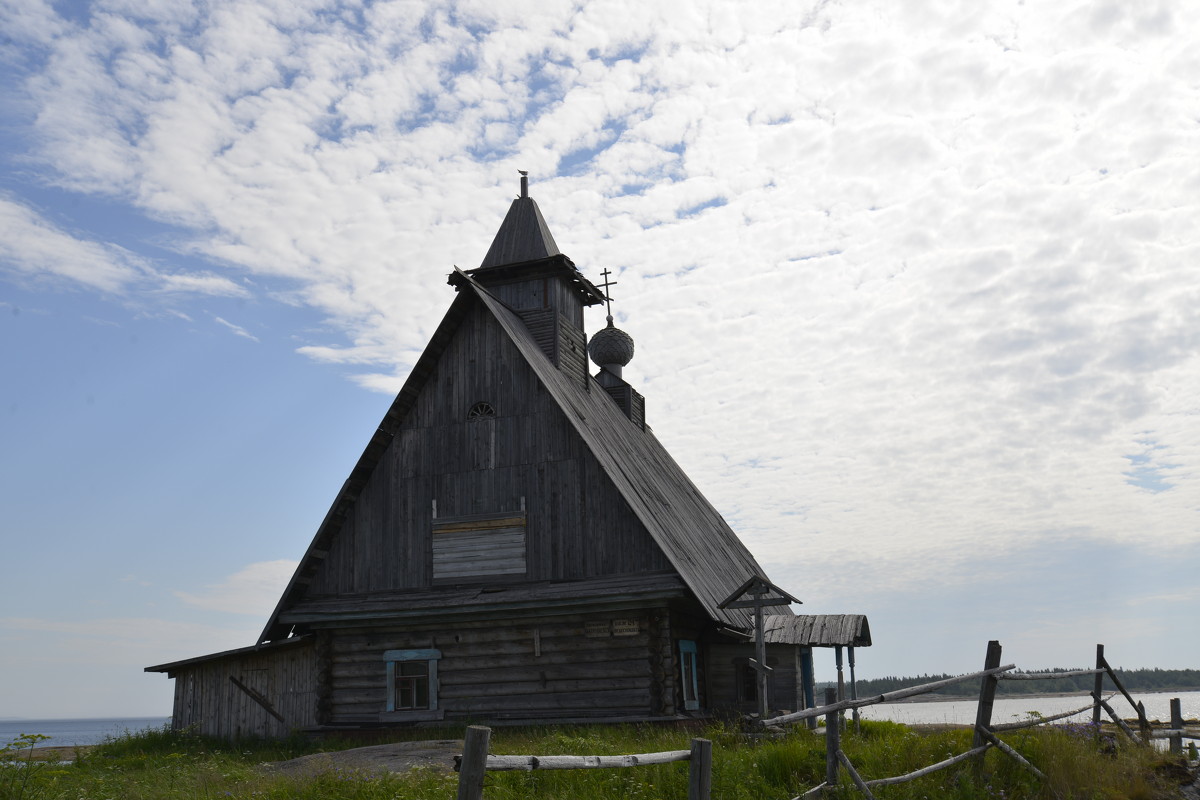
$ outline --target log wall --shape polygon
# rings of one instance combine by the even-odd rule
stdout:
[[[530,618],[520,621],[487,621],[443,627],[354,627],[329,631],[328,670],[330,681],[328,723],[338,725],[377,723],[386,709],[386,650],[439,650],[437,706],[446,720],[570,718],[648,716],[674,713],[672,659],[662,657],[671,649],[669,612],[661,610]]]
[[[715,710],[725,710],[750,713],[758,711],[756,696],[738,698],[739,664],[754,656],[754,644],[721,644],[709,645],[705,660],[710,707]],[[767,644],[767,663],[774,670],[768,679],[768,705],[770,709],[794,711],[800,708],[801,688],[800,647],[792,645]]]

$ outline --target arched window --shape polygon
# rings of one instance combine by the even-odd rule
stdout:
[[[469,410],[467,414],[468,420],[495,418],[496,412],[493,406],[487,402],[482,401],[474,404]]]

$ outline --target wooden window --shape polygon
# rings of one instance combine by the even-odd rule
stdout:
[[[697,647],[695,641],[687,640],[679,640],[681,675],[681,684],[685,710],[699,710],[697,656]]]
[[[751,667],[747,658],[740,658],[735,660],[735,677],[738,703],[754,703],[757,698],[757,672]]]
[[[756,703],[758,698],[758,671],[751,665],[749,657],[740,657],[733,660],[734,667],[737,699],[739,703]],[[768,674],[767,686],[769,699],[774,696],[774,674]],[[778,659],[774,657],[768,657],[767,666],[773,669],[778,665]]]
[[[383,719],[404,720],[441,719],[443,714],[438,708],[438,662],[442,655],[437,649],[385,650],[383,657],[386,663],[387,697]]]
[[[438,583],[478,582],[482,580],[508,580],[526,575],[526,517],[524,511],[497,515],[477,515],[434,519],[432,531],[432,579]]]

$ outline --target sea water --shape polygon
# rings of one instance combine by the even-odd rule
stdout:
[[[0,746],[7,744],[24,734],[39,734],[52,738],[39,742],[37,746],[80,746],[97,744],[110,737],[116,737],[129,732],[137,732],[152,728],[160,728],[171,721],[169,717],[138,717],[130,718],[60,719],[33,720],[0,718]]]
[[[977,699],[889,703],[863,707],[860,712],[862,718],[893,721],[908,724],[931,723],[973,725],[976,719]],[[1080,708],[1091,703],[1090,694],[1067,696],[1038,696],[1032,695],[1012,696],[998,695],[994,703],[992,717],[993,724],[1002,724],[1027,719],[1033,714],[1050,716]],[[1179,698],[1183,719],[1200,719],[1200,692],[1131,692],[1134,702],[1143,702],[1148,720],[1170,723],[1170,699]],[[1137,713],[1121,694],[1110,697],[1110,690],[1106,690],[1104,697],[1121,719],[1136,719]],[[1092,712],[1090,708],[1061,722],[1079,722],[1092,720]],[[1109,721],[1108,713],[1102,711],[1102,721]]]

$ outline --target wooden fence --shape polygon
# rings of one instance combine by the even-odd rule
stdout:
[[[463,754],[456,759],[456,768],[459,772],[458,800],[482,800],[484,779],[487,771],[618,768],[687,761],[689,765],[688,800],[709,800],[711,787],[712,741],[705,739],[692,739],[690,750],[682,750],[643,754],[600,756],[554,755],[546,756],[524,755],[488,755],[491,729],[483,726],[469,726],[466,731]]]
[[[1039,726],[1091,710],[1098,731],[1102,709],[1131,741],[1147,745],[1152,738],[1170,738],[1170,752],[1183,754],[1183,739],[1200,739],[1200,735],[1184,729],[1179,700],[1171,700],[1171,729],[1153,732],[1142,705],[1134,701],[1104,657],[1103,645],[1097,645],[1097,660],[1095,669],[1046,673],[1013,673],[1014,664],[1001,666],[1001,645],[993,640],[988,646],[983,671],[899,690],[864,699],[837,700],[835,689],[827,689],[824,706],[772,718],[763,723],[768,726],[780,726],[824,716],[826,721],[826,780],[793,800],[819,795],[824,789],[838,785],[840,769],[845,769],[855,786],[870,800],[874,800],[870,787],[906,782],[985,754],[988,749],[995,748],[1041,779],[1045,777],[1036,767],[997,737],[995,733]],[[972,745],[970,750],[919,770],[904,775],[866,781],[861,777],[840,747],[841,715],[844,710],[897,701],[977,678],[982,679]],[[1014,723],[993,726],[991,719],[996,690],[1000,680],[1041,680],[1089,674],[1095,677],[1091,702],[1076,710]],[[1137,714],[1139,733],[1135,733],[1108,703],[1116,694],[1106,699],[1102,696],[1104,675],[1109,677]]]
[[[842,769],[867,799],[875,800],[870,788],[907,782],[974,758],[982,758],[988,749],[996,749],[1039,778],[1046,778],[1037,768],[998,737],[998,733],[1039,726],[1092,710],[1098,732],[1102,711],[1108,714],[1120,731],[1132,741],[1147,746],[1151,739],[1170,739],[1170,752],[1182,755],[1184,739],[1200,740],[1200,735],[1184,728],[1179,699],[1172,699],[1170,729],[1153,731],[1142,704],[1135,702],[1105,658],[1103,645],[1098,645],[1095,669],[1045,673],[1014,673],[1015,664],[1000,666],[1002,649],[998,641],[988,643],[983,670],[861,699],[838,699],[836,689],[826,689],[825,705],[768,719],[761,724],[774,728],[824,717],[826,741],[826,781],[791,800],[816,797],[826,789],[838,785]],[[840,746],[843,711],[902,700],[979,678],[980,690],[972,749],[901,776],[864,780]],[[458,800],[482,800],[485,772],[513,770],[616,768],[689,761],[689,800],[710,800],[712,749],[709,739],[692,739],[691,749],[656,753],[607,756],[550,755],[489,755],[490,728],[472,725],[467,729],[463,754],[455,759],[459,774]],[[1013,723],[993,725],[991,718],[998,683],[1002,680],[1042,680],[1082,675],[1095,675],[1091,702],[1075,710]],[[1108,704],[1119,692],[1137,713],[1139,732],[1135,732]],[[1110,678],[1118,691],[1107,698],[1102,697],[1105,674]]]

